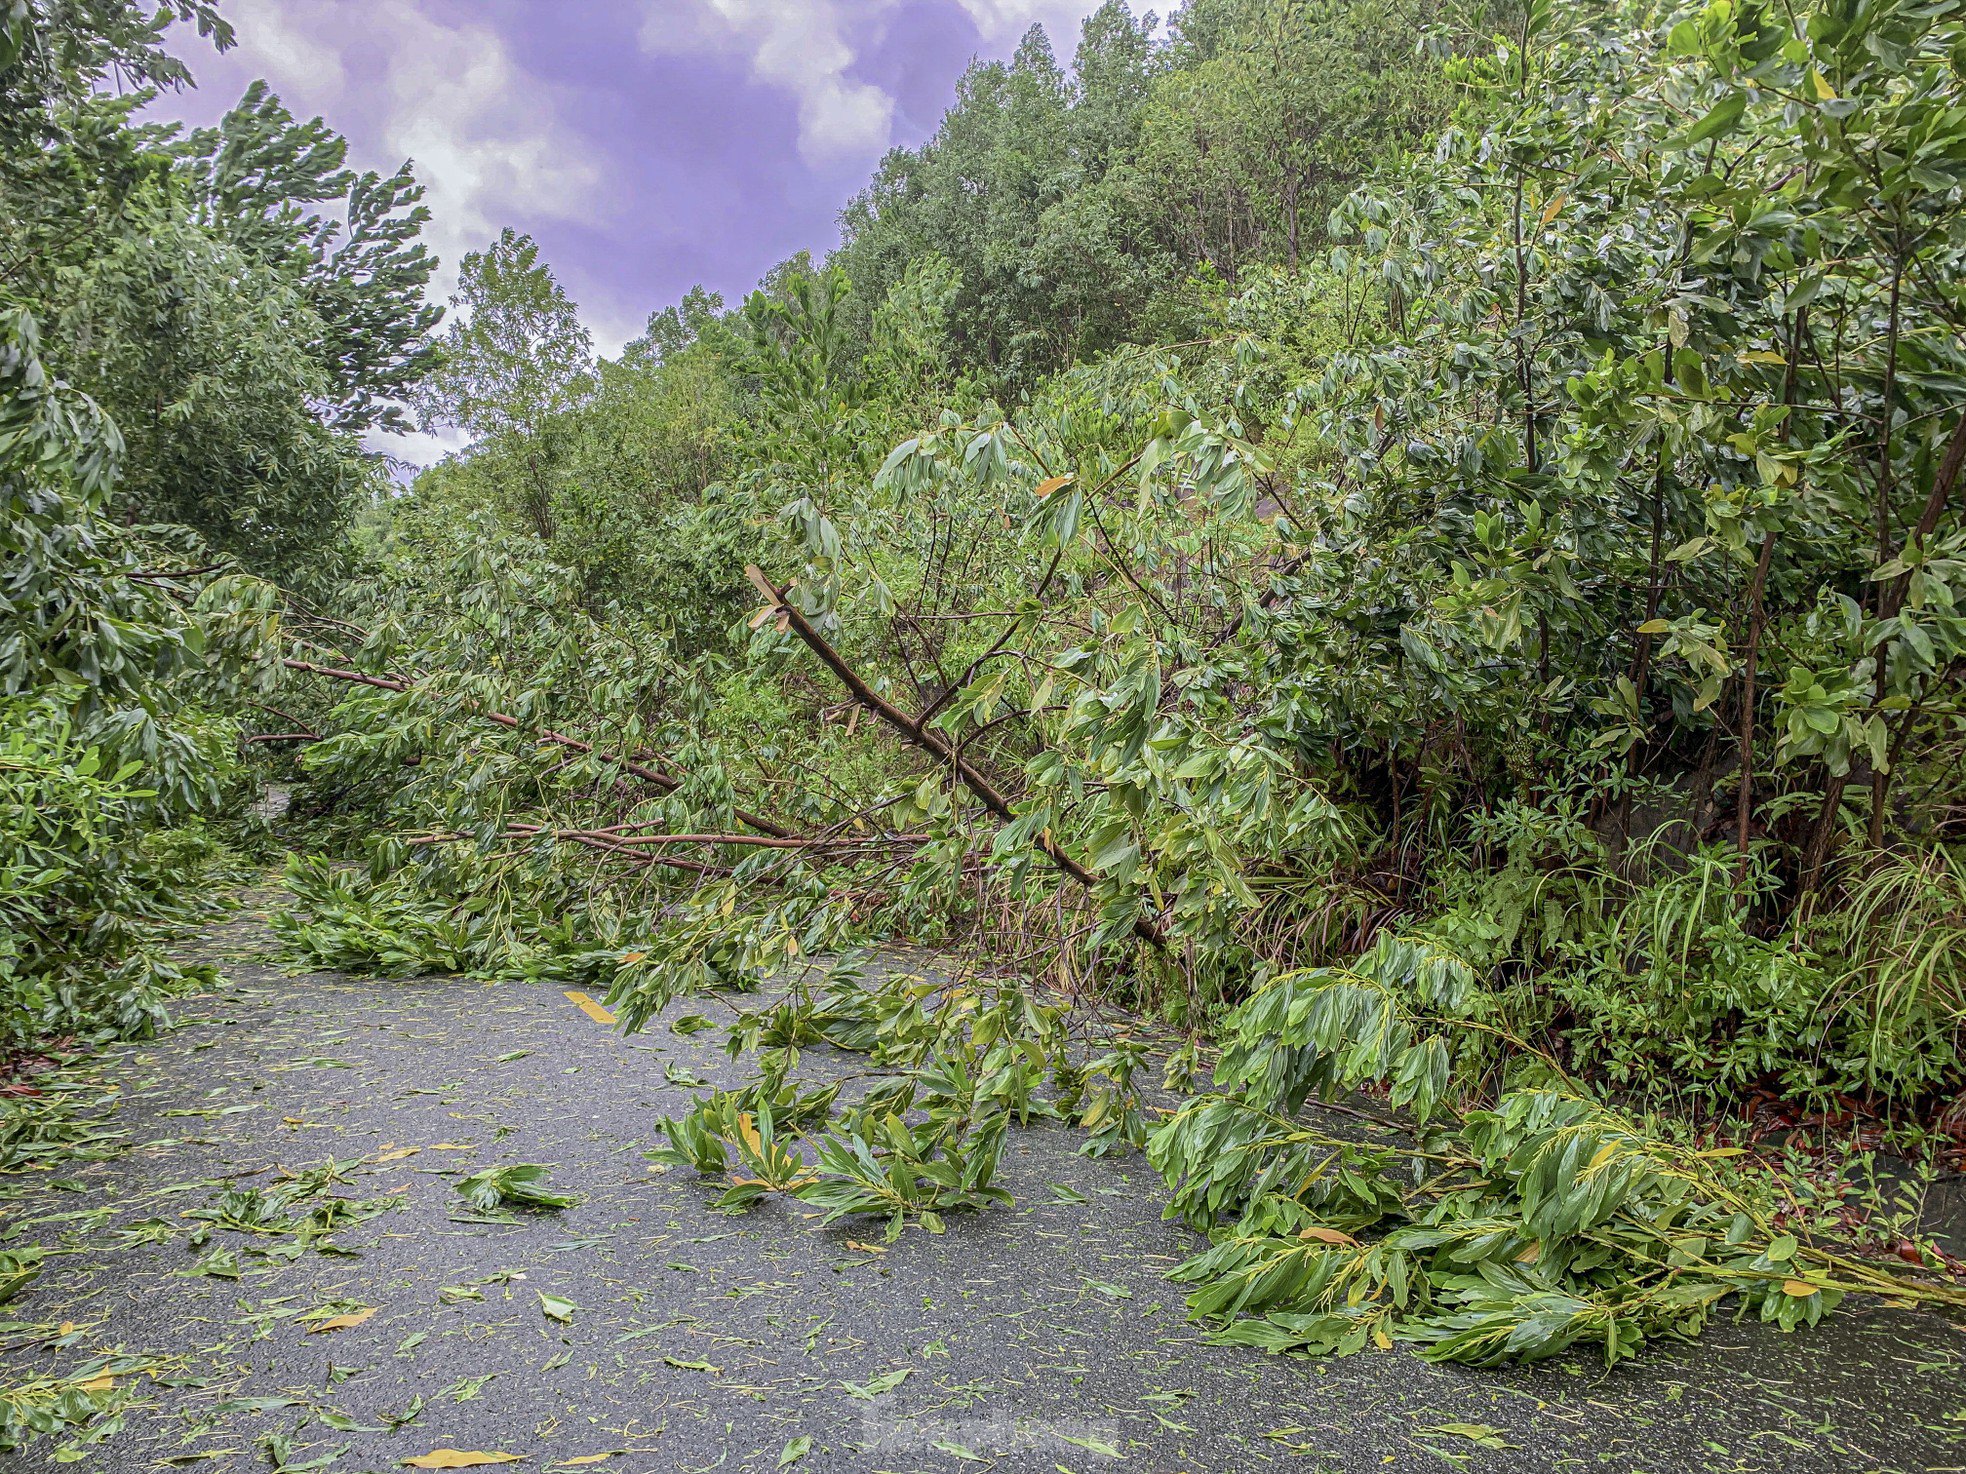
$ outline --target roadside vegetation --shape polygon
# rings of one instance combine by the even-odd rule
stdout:
[[[1959,1167],[1966,1126],[1962,666],[1966,643],[1966,5],[1954,0],[1436,5],[1430,0],[1191,0],[1160,30],[1115,1],[1094,13],[1068,66],[1035,30],[1009,62],[976,64],[934,138],[885,159],[828,258],[785,261],[741,304],[696,291],[607,361],[530,240],[510,230],[464,261],[456,313],[435,319],[415,179],[350,173],[339,138],[255,89],[216,133],[168,134],[134,106],[220,16],[186,0],[168,36],[117,0],[1,11],[0,474],[9,502],[0,650],[0,974],[13,1053],[150,1027],[183,976],[157,941],[255,841],[244,814],[270,766],[296,783],[282,940],[294,967],[555,980],[602,995],[632,1029],[697,990],[758,992],[729,1041],[759,1076],[663,1123],[657,1157],[736,1212],[775,1192],[900,1233],[992,1207],[1005,1134],[1040,1117],[1082,1126],[1088,1152],[1143,1151],[1205,1244],[1174,1276],[1221,1340],[1278,1351],[1391,1349],[1486,1365],[1584,1348],[1613,1360],[1735,1308],[1790,1330],[1854,1293],[1966,1305],[1956,1265],[1917,1229],[1920,1185]],[[393,492],[358,434],[411,421],[468,432],[472,445]],[[898,942],[939,949],[951,982],[873,982],[868,960]],[[869,1055],[882,1079],[847,1092],[798,1066],[820,1044]],[[481,1183],[483,1204],[552,1204],[526,1181]]]

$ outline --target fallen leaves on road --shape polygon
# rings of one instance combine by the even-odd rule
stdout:
[[[847,1381],[840,1384],[850,1395],[861,1400],[870,1400],[899,1386],[911,1374],[912,1368],[901,1368],[870,1379],[866,1384],[857,1384]]]
[[[364,1323],[377,1313],[377,1307],[368,1307],[358,1311],[331,1316],[310,1327],[307,1334],[318,1334],[356,1327]]]
[[[502,1452],[482,1452],[440,1448],[421,1456],[406,1458],[400,1461],[402,1466],[424,1469],[460,1469],[523,1462],[523,1456]]]
[[[536,1290],[543,1314],[550,1319],[564,1323],[570,1323],[574,1312],[579,1307],[572,1301]]]

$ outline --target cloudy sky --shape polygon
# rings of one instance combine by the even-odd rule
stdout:
[[[459,254],[487,243],[506,224],[533,234],[607,353],[638,332],[647,315],[700,282],[735,300],[771,265],[803,247],[820,253],[837,241],[836,214],[889,146],[917,144],[932,131],[972,57],[1007,57],[1028,25],[1043,22],[1066,61],[1096,0],[236,0],[226,6],[241,44],[221,58],[198,50],[189,32],[177,40],[199,83],[197,92],[164,100],[158,111],[196,123],[214,122],[252,79],[264,76],[296,115],[320,115],[350,139],[353,162],[386,170],[412,157],[436,217],[429,233],[445,263],[446,295]]]

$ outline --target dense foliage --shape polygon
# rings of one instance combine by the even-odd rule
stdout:
[[[435,261],[415,238],[428,215],[407,165],[388,178],[345,168],[346,143],[319,120],[298,123],[260,83],[214,128],[185,133],[141,118],[155,87],[184,85],[185,68],[162,50],[165,25],[176,11],[227,45],[232,34],[213,6],[188,0],[157,13],[124,0],[16,6],[7,14],[6,115],[0,135],[0,256],[8,298],[36,314],[51,371],[91,396],[114,420],[129,451],[109,498],[120,521],[182,525],[248,569],[317,595],[332,585],[344,533],[378,488],[378,464],[357,439],[362,430],[406,424],[400,401],[427,368],[437,311],[422,301]]]
[[[159,1017],[159,999],[182,975],[155,945],[160,925],[201,915],[201,877],[225,855],[217,835],[201,826],[247,796],[237,721],[223,713],[227,695],[265,683],[264,657],[273,647],[274,590],[242,579],[206,580],[196,589],[172,566],[192,550],[130,537],[100,515],[120,454],[115,431],[88,401],[49,381],[31,318],[17,311],[0,319],[0,480],[8,516],[0,543],[8,572],[0,594],[0,882],[0,1047],[9,1053],[80,1031],[145,1033]]]
[[[162,46],[173,17],[228,45],[231,32],[209,4],[185,2],[156,13],[121,0],[6,7],[0,22],[0,482],[7,512],[0,544],[0,1049],[6,1057],[80,1036],[140,1033],[156,1026],[162,996],[187,980],[160,945],[170,929],[209,913],[213,871],[236,867],[256,784],[241,743],[277,672],[279,591],[247,573],[274,573],[311,592],[327,587],[351,518],[368,497],[376,467],[352,437],[400,412],[390,407],[419,368],[435,313],[420,301],[432,264],[413,238],[423,218],[407,172],[387,181],[343,170],[344,143],[318,122],[299,126],[258,86],[218,129],[186,138],[136,119],[150,88],[183,85],[188,73]],[[342,223],[306,213],[334,201]]]
[[[743,801],[813,849],[722,856],[681,874],[723,938],[811,952],[890,929],[1013,924],[1068,975],[1094,965],[1131,996],[1190,1022],[1284,968],[1342,959],[1388,928],[1426,935],[1480,971],[1497,1021],[1615,1086],[1737,1099],[1761,1084],[1798,1099],[1938,1107],[1962,1086],[1955,960],[1885,914],[1948,915],[1955,898],[1948,843],[1957,641],[1950,503],[1960,477],[1956,22],[1947,10],[1824,11],[1792,26],[1756,12],[1536,7],[1491,45],[1431,66],[1460,101],[1432,149],[1391,159],[1335,210],[1321,259],[1243,273],[1203,343],[1122,349],[1044,380],[1005,409],[1016,376],[965,345],[981,314],[962,263],[920,251],[870,311],[850,269],[871,222],[824,268],[794,261],[736,313],[699,295],[596,376],[572,310],[526,241],[509,236],[466,272],[472,316],[434,393],[482,444],[428,476],[393,521],[400,554],[366,591],[377,617],[330,653],[418,690],[353,698],[348,732],[309,754],[316,773],[389,790],[404,819],[484,838],[498,824],[732,834]],[[1217,10],[1197,5],[1157,44],[1108,7],[1089,23],[1075,106],[1092,109],[1123,51],[1156,86],[1200,69]],[[686,770],[647,792],[516,742],[491,762],[453,687],[477,704]],[[385,783],[374,763],[407,756],[411,717],[465,766]],[[998,113],[967,89],[925,158]],[[470,515],[488,503],[533,538],[495,546]],[[747,553],[768,610],[734,631]],[[840,885],[857,843],[888,880]]]
[[[1820,0],[1797,6],[1536,0],[1466,15],[1412,0],[1191,0],[1163,33],[1116,2],[1091,17],[1069,74],[1035,31],[1008,64],[974,67],[933,140],[885,160],[829,259],[785,262],[738,308],[696,291],[605,362],[530,239],[512,231],[462,263],[458,318],[425,360],[413,184],[342,176],[337,141],[252,92],[218,136],[159,140],[111,118],[138,168],[112,207],[220,309],[127,351],[95,332],[64,362],[119,415],[119,378],[221,353],[254,381],[131,437],[126,506],[187,523],[249,565],[284,576],[337,550],[365,468],[346,438],[399,399],[474,440],[378,513],[360,566],[281,625],[319,853],[294,860],[282,933],[297,965],[558,978],[602,989],[634,1028],[695,987],[783,984],[730,1035],[762,1076],[666,1123],[660,1163],[732,1178],[725,1209],[777,1192],[901,1228],[1001,1201],[993,1170],[1008,1125],[1043,1115],[1078,1122],[1096,1151],[1143,1147],[1208,1248],[1180,1270],[1194,1312],[1243,1345],[1344,1352],[1410,1341],[1432,1356],[1485,1363],[1695,1333],[1724,1298],[1791,1329],[1854,1289],[1951,1297],[1830,1244],[1844,1204],[1809,1212],[1715,1134],[1757,1105],[1944,1149],[1966,1114],[1966,978],[1954,940],[1966,897],[1958,831],[1966,470],[1966,5],[1954,0]],[[105,252],[49,321],[111,323],[146,272]],[[820,1044],[868,1053],[886,1078],[852,1100],[791,1073]],[[286,189],[302,205],[346,195],[360,272],[341,273],[327,224],[271,205]],[[960,982],[909,982],[877,960],[896,939],[944,946]],[[1173,1029],[1172,1110],[1147,1105],[1148,1021]],[[114,790],[137,775],[35,752],[37,779]],[[172,608],[265,611],[245,584],[202,581]],[[265,625],[236,645],[253,679],[267,670]]]

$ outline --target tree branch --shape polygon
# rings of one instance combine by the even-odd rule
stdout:
[[[1015,818],[1009,799],[939,735],[875,692],[756,565],[746,567],[746,573],[785,624],[830,669],[856,701],[916,746],[950,769],[971,793],[998,819],[1007,823]],[[1097,888],[1098,879],[1044,831],[1032,843],[1051,863],[1089,892]],[[1155,920],[1143,912],[1134,916],[1133,932],[1158,951],[1166,951],[1165,933]]]
[[[682,780],[647,764],[594,746],[580,739],[549,729],[530,729],[542,740],[582,754],[594,756],[668,793],[681,788]],[[288,658],[281,663],[289,669],[399,693],[408,693],[418,688],[406,681]],[[768,836],[793,839],[795,832],[763,816],[735,808],[731,812],[741,823]],[[476,714],[497,725],[514,730],[528,730],[524,724],[512,716],[472,703]]]

